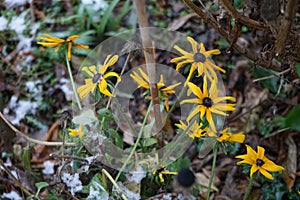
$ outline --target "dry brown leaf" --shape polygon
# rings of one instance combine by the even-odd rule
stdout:
[[[296,177],[297,165],[297,148],[295,143],[291,135],[289,135],[286,139],[286,144],[288,147],[288,156],[286,157],[285,166],[284,180],[286,183],[289,189],[291,189],[294,185]]]
[[[177,30],[183,26],[188,20],[194,17],[198,17],[198,15],[196,13],[193,13],[183,16],[176,20],[168,26],[168,29],[176,31],[174,30]]]
[[[209,184],[209,176],[208,176],[203,173],[199,173],[201,172],[197,173],[196,174],[196,180],[197,184],[198,184],[206,188],[208,188]],[[219,191],[217,187],[216,187],[214,183],[215,181],[213,181],[211,188],[212,190],[217,192]],[[214,177],[214,180],[215,180],[216,177]]]
[[[1,152],[6,151],[12,151],[12,141],[15,136],[15,132],[9,127],[7,123],[9,123],[4,117],[2,113],[0,111],[0,148]],[[2,150],[2,145],[5,148],[3,149]]]

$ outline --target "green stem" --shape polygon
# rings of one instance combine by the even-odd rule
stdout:
[[[70,65],[68,58],[67,51],[65,56],[66,58],[66,62],[68,71],[70,78],[70,79],[72,86],[73,91],[78,105],[79,110],[83,109],[82,108],[81,105],[76,89],[75,84],[72,73]]]
[[[119,171],[119,172],[116,177],[115,179],[116,183],[118,179],[126,166],[133,155],[137,147],[143,132],[144,128],[144,127],[146,123],[152,107],[152,103],[154,102],[151,101],[146,114],[141,128],[139,132],[138,136],[134,145],[129,155],[123,165]]]
[[[211,188],[211,186],[212,184],[215,171],[216,163],[218,148],[218,142],[216,142],[213,148],[213,159],[212,168],[211,175],[209,181],[208,191],[207,193],[206,200],[210,200],[209,199]]]
[[[251,176],[250,181],[247,187],[243,200],[246,200],[248,197],[251,191],[253,182],[253,176],[252,178]]]

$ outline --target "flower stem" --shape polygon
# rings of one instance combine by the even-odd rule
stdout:
[[[138,135],[138,136],[134,145],[129,155],[119,171],[119,172],[116,177],[115,180],[116,181],[117,181],[124,169],[133,155],[136,149],[141,137],[146,123],[151,110],[152,104],[154,102],[150,101],[150,106],[149,104],[148,109],[146,115],[145,115],[143,123]]]
[[[252,178],[251,176],[250,181],[247,187],[243,200],[246,200],[248,197],[251,191],[253,182],[253,176]]]
[[[72,86],[73,91],[78,105],[79,110],[83,109],[82,108],[81,105],[76,89],[75,84],[72,73],[70,65],[68,58],[67,52],[66,51],[66,55],[65,55],[67,67],[70,78],[70,79]]]
[[[218,142],[216,142],[213,147],[213,159],[212,168],[211,175],[209,181],[208,191],[207,193],[206,200],[209,200],[210,192],[211,190],[211,186],[213,181],[214,173],[215,173],[216,161],[218,149]]]

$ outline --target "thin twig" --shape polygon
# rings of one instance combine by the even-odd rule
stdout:
[[[285,12],[284,17],[282,20],[279,32],[275,45],[275,53],[281,53],[284,47],[285,42],[288,36],[296,13],[297,5],[298,0],[289,0],[287,3],[286,9]]]
[[[1,166],[5,171],[13,180],[20,189],[29,196],[33,196],[33,194],[27,190],[17,178],[11,173],[10,169],[6,167],[1,158],[0,160],[0,164]]]
[[[60,146],[64,143],[60,142],[51,142],[43,141],[35,139],[32,138],[28,136],[24,133],[23,133],[16,128],[12,125],[9,122],[0,111],[0,116],[4,121],[11,129],[13,131],[17,134],[21,135],[23,137],[28,141],[34,143],[47,146]],[[65,143],[65,146],[75,146],[75,143]]]
[[[192,2],[189,0],[183,0],[189,8],[190,8],[204,20],[205,22],[210,24],[210,26],[220,33],[226,40],[230,45],[232,43],[232,39],[230,35],[220,26],[219,25],[214,18],[210,17],[210,15],[208,15],[202,10]],[[259,59],[257,55],[255,55],[248,50],[235,43],[234,45],[233,43],[233,47],[238,53],[242,54],[254,62],[257,62]],[[273,59],[271,65],[266,61],[260,63],[260,65],[267,69],[271,69],[275,71],[281,71],[280,65],[281,65],[277,60]]]
[[[110,180],[117,190],[121,195],[121,196],[124,200],[128,200],[128,199],[125,194],[124,194],[122,190],[112,177],[105,169],[102,169],[102,174],[106,174],[104,175]],[[106,180],[105,181],[106,183]]]
[[[228,10],[232,17],[239,21],[241,23],[250,27],[254,27],[253,28],[266,31],[267,30],[269,30],[269,27],[261,24],[260,22],[254,20],[240,14],[232,5],[228,0],[221,0],[221,1],[227,10]]]
[[[78,160],[83,162],[87,162],[88,163],[89,161],[87,159],[76,156],[66,155],[61,155],[50,153],[52,154],[49,154],[50,157],[64,159],[71,159]]]
[[[157,138],[158,144],[160,148],[164,146],[164,142],[162,133],[161,128],[162,130],[162,118],[160,110],[160,104],[159,100],[157,84],[156,75],[155,56],[154,45],[152,41],[150,36],[148,26],[149,28],[148,20],[145,7],[145,0],[132,0],[135,4],[140,28],[140,32],[141,36],[145,59],[147,72],[149,80],[151,97],[152,97],[154,114],[155,119],[156,131],[158,131]]]

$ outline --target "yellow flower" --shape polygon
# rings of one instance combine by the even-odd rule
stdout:
[[[202,137],[206,135],[206,129],[208,128],[202,129],[202,123],[198,124],[196,123],[198,122],[194,121],[190,128],[187,132],[188,136],[194,139],[194,138],[198,138]],[[189,124],[188,122],[187,125],[182,121],[180,119],[180,124],[175,124],[177,127],[183,130],[186,130]]]
[[[79,129],[67,129],[69,130],[69,134],[73,137],[77,137],[77,136],[81,137],[85,134],[84,133],[82,130],[82,124],[81,126],[80,124]]]
[[[99,65],[97,71],[96,66],[84,67],[83,66],[82,71],[86,72],[91,78],[89,78],[85,79],[85,85],[80,86],[77,90],[78,93],[81,99],[84,98],[90,93],[94,92],[94,91],[97,85],[100,91],[100,92],[108,96],[113,96],[109,91],[107,88],[107,83],[106,79],[113,76],[117,78],[117,82],[121,80],[120,76],[115,72],[110,72],[106,73],[108,67],[112,66],[116,63],[118,59],[118,55],[114,55],[112,58],[111,55],[108,55],[103,65]]]
[[[226,141],[234,143],[233,142],[243,143],[245,139],[245,134],[241,132],[233,134],[234,133],[228,132],[229,128],[224,129],[220,134],[222,134],[217,138],[218,142],[222,142]]]
[[[181,84],[181,83],[174,84],[169,86],[165,86],[164,80],[162,75],[161,74],[159,84],[158,82],[157,87],[158,89],[161,93],[160,97],[162,101],[163,100],[166,107],[166,110],[169,111],[168,96],[168,95],[173,94],[175,94],[174,88]],[[138,69],[141,75],[140,75],[136,72],[134,72],[131,74],[130,75],[133,80],[138,83],[138,88],[141,88],[150,89],[149,79],[146,73],[140,68]]]
[[[176,50],[180,52],[183,56],[171,59],[172,63],[180,61],[176,66],[176,70],[179,70],[182,66],[183,64],[192,63],[189,74],[187,79],[187,83],[189,81],[194,71],[197,69],[198,73],[198,77],[202,75],[204,73],[211,81],[214,80],[212,79],[217,80],[217,75],[215,71],[214,70],[216,69],[224,73],[226,72],[225,70],[220,67],[215,65],[210,59],[209,56],[212,55],[216,55],[220,54],[220,50],[219,49],[215,49],[207,51],[206,52],[205,47],[203,43],[198,44],[192,37],[187,37],[187,39],[190,43],[192,47],[193,51],[193,53],[189,53],[182,49],[176,45],[174,47]]]
[[[71,58],[71,50],[73,45],[74,45],[78,48],[88,49],[89,47],[89,46],[78,44],[73,41],[77,38],[80,38],[80,36],[76,35],[70,36],[65,39],[64,39],[53,37],[48,34],[44,34],[42,35],[46,37],[39,37],[40,40],[44,40],[44,42],[37,42],[37,44],[39,44],[43,46],[50,47],[57,47],[55,50],[56,53],[58,51],[60,46],[64,44],[68,44],[68,59],[70,62]]]
[[[164,179],[163,175],[178,175],[178,172],[172,172],[168,171],[166,167],[162,164],[159,161],[158,155],[159,154],[155,153],[155,158],[153,158],[148,155],[148,159],[146,160],[141,161],[141,164],[143,164],[147,165],[148,169],[153,170],[152,175],[158,175],[160,180],[160,182],[164,183]]]
[[[250,176],[252,179],[252,176],[257,170],[267,178],[272,180],[274,179],[272,175],[268,172],[275,172],[284,170],[285,169],[281,166],[277,165],[272,161],[268,159],[268,158],[264,156],[265,150],[263,147],[257,146],[257,153],[248,145],[246,145],[247,149],[247,154],[243,155],[240,155],[236,156],[236,158],[245,159],[237,163],[238,165],[243,164],[247,164],[252,165],[250,172]]]
[[[197,97],[198,98],[183,100],[180,104],[187,103],[196,103],[197,105],[192,111],[187,118],[187,121],[189,121],[198,113],[200,113],[200,119],[203,119],[204,115],[206,115],[206,120],[207,120],[209,124],[211,129],[215,132],[217,132],[215,126],[212,116],[212,112],[219,115],[228,116],[224,111],[231,111],[235,110],[234,106],[237,104],[220,103],[223,101],[228,100],[233,101],[237,100],[234,97],[228,96],[219,97],[218,94],[219,92],[217,88],[216,81],[212,82],[209,90],[208,91],[206,75],[203,78],[203,90],[202,92],[200,88],[194,84],[190,82],[187,83],[189,88]]]

